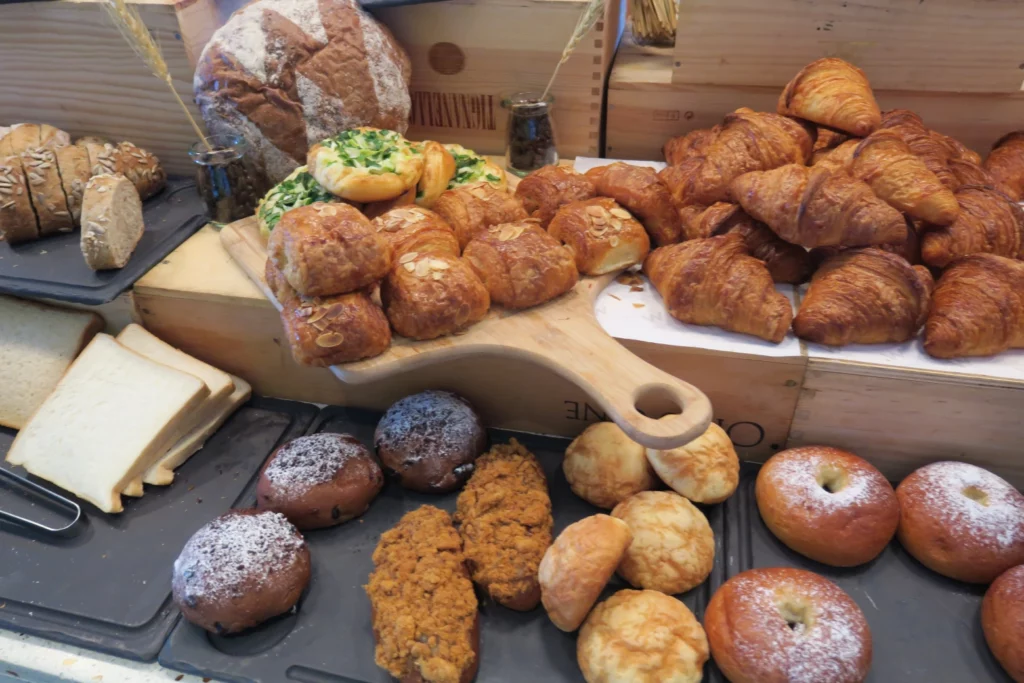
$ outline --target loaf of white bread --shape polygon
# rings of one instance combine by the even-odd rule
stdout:
[[[81,350],[103,326],[102,318],[92,313],[52,307],[0,295],[0,425],[20,430],[55,388],[63,375]]]
[[[174,469],[184,463],[250,395],[249,385],[170,346],[135,324],[127,327],[117,339],[98,333],[74,362],[18,434],[7,456],[7,461],[53,483],[108,512],[122,512],[121,494],[142,495],[144,482],[162,485],[173,483]]]

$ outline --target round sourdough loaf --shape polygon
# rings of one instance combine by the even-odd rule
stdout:
[[[201,55],[194,78],[195,97],[210,133],[239,135],[249,144],[251,160],[273,185],[282,180],[294,169],[305,162],[309,146],[349,128],[368,126],[406,132],[411,104],[408,86],[412,74],[409,58],[387,29],[376,21],[352,0],[256,0],[237,12],[214,34]]]

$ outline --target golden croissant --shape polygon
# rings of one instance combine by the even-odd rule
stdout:
[[[883,114],[880,128],[892,131],[902,139],[914,154],[918,156],[928,169],[933,172],[945,186],[954,191],[959,187],[959,181],[947,166],[952,154],[950,147],[936,137],[924,124],[920,117],[907,109],[889,110]]]
[[[770,274],[763,263],[749,255],[743,237],[733,234],[704,238],[652,250],[642,267],[663,299],[670,315],[685,323],[717,326],[727,330],[755,336],[776,343],[784,338],[792,319],[792,308],[788,298],[775,290]]]
[[[813,152],[825,151],[832,149],[849,140],[851,136],[847,133],[829,128],[825,126],[817,126],[816,137],[813,147]]]
[[[858,68],[838,58],[822,58],[804,67],[786,86],[778,102],[778,113],[795,116],[861,137],[867,136],[880,126],[881,113],[866,75]]]
[[[930,273],[922,266],[912,266],[900,256],[875,248],[846,249],[826,260],[814,275],[807,293],[793,322],[794,333],[800,338],[826,345],[841,346],[852,343],[869,344],[907,341],[914,338],[927,316],[933,283]]]
[[[1008,196],[994,188],[982,186],[965,186],[955,194],[961,208],[959,218],[952,224],[941,228],[927,227],[922,237],[922,260],[928,265],[942,269],[959,258],[976,253],[990,253],[1011,258],[1024,258],[1024,210]]]
[[[754,220],[735,204],[717,203],[709,207],[696,205],[680,210],[686,239],[697,239],[732,233],[742,236],[751,255],[764,262],[775,283],[799,284],[806,281],[812,271],[812,262],[809,252],[804,248],[784,241],[762,223]]]
[[[611,198],[620,204],[641,222],[656,245],[665,245],[678,242],[681,236],[678,211],[669,190],[652,168],[617,162],[610,165],[592,168],[585,175],[594,185],[598,196]]]
[[[1017,131],[1008,134],[996,142],[984,163],[984,167],[1003,187],[1012,198],[1017,201],[1024,200],[1024,131]]]
[[[717,125],[710,129],[696,129],[680,137],[675,137],[668,140],[663,147],[663,152],[666,163],[670,166],[678,164],[691,157],[701,157],[705,155],[707,149],[716,137],[721,129],[721,125]]]
[[[906,224],[902,215],[876,196],[866,184],[842,172],[832,172],[824,168],[789,165],[774,170],[749,173],[734,180],[731,187],[733,196],[748,214],[766,224],[785,241],[809,248],[824,246],[863,246],[901,243],[906,240]]]
[[[784,116],[741,108],[726,116],[720,131],[704,152],[703,162],[687,166],[688,174],[673,175],[674,185],[664,178],[678,205],[697,204],[710,205],[716,201],[730,201],[729,186],[732,180],[746,172],[770,169],[793,163],[805,164],[810,158],[814,140],[813,133],[807,126]]]
[[[817,151],[812,157],[811,164],[814,166],[831,170],[849,173],[852,165],[853,156],[861,141],[861,138],[853,138],[842,143],[833,149]]]
[[[943,273],[936,287],[929,316],[925,327],[924,346],[927,353],[938,358],[953,358],[969,356],[991,356],[1013,348],[1024,348],[1024,262],[990,254],[976,254],[959,260]]]
[[[948,225],[955,220],[959,212],[957,201],[953,194],[910,149],[897,133],[891,130],[879,130],[861,141],[853,153],[850,171],[853,176],[867,183],[877,196],[898,210],[934,225]]]

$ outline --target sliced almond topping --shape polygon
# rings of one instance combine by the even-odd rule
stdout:
[[[326,319],[333,319],[340,317],[344,310],[344,306],[336,303],[330,306],[326,311]]]
[[[408,263],[416,259],[419,254],[415,251],[411,251],[404,254],[399,258],[399,263],[404,264]]]
[[[591,205],[586,207],[586,213],[592,216],[597,217],[604,215],[604,209],[597,205]]]
[[[616,236],[612,236],[609,241],[610,246],[614,247],[618,246],[618,245],[620,241],[618,237]]]
[[[314,323],[326,316],[327,310],[323,308],[318,308],[309,318],[308,323]]]
[[[512,239],[515,233],[515,226],[511,225],[504,225],[501,229],[498,239],[503,242]]]
[[[342,334],[335,332],[319,335],[316,340],[317,345],[324,348],[330,348],[338,346],[344,342],[344,338]]]
[[[622,219],[627,219],[632,218],[631,214],[627,211],[619,207],[615,207],[609,211],[612,215]]]
[[[621,230],[621,229],[623,225],[621,221],[617,219],[613,219],[611,222],[611,226],[616,230]]]
[[[431,259],[430,264],[431,268],[437,270],[446,270],[450,268],[450,265],[446,261],[438,259]]]
[[[428,260],[425,259],[420,261],[415,264],[415,275],[419,277],[425,277],[430,271],[430,265]]]
[[[524,233],[526,226],[520,225],[515,227],[513,232],[512,239],[516,239]]]
[[[591,216],[591,222],[595,225],[604,225],[607,223],[607,219],[602,216]]]
[[[408,221],[412,223],[416,223],[421,221],[425,219],[424,215],[418,212],[413,211],[409,211],[406,217]]]
[[[325,330],[330,325],[330,321],[326,320],[319,320],[310,323],[314,328],[321,332]]]
[[[415,264],[411,262],[403,264],[403,266],[407,272],[414,272],[416,268]]]
[[[335,216],[337,213],[337,209],[333,206],[329,204],[321,207],[319,210],[320,215]]]
[[[438,281],[439,281],[444,277],[444,273],[441,271],[434,271],[431,276],[433,280]]]

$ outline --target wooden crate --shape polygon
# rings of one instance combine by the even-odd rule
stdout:
[[[197,137],[165,83],[155,78],[128,46],[101,8],[102,0],[61,0],[0,5],[0,125],[24,121],[50,123],[75,135],[96,134],[117,139],[128,139],[159,156],[169,173],[193,173],[187,150]],[[186,103],[192,103],[192,62],[216,23],[216,0],[147,0],[135,3],[161,48],[179,94]]]
[[[743,106],[762,111],[775,111],[781,87],[748,85],[697,85],[673,82],[673,52],[671,48],[647,48],[635,46],[624,39],[610,74],[606,121],[606,156],[614,158],[641,159],[662,159],[661,147],[668,138],[696,128],[706,128],[720,122],[725,114]],[[1024,93],[952,93],[878,90],[875,95],[883,109],[903,107],[916,111],[933,128],[960,140],[983,155],[1000,136],[1024,125]]]
[[[838,56],[854,63],[867,71],[874,87],[881,90],[1000,93],[1019,92],[1022,87],[1020,37],[1024,31],[1024,2],[1017,0],[778,0],[680,0],[672,82],[696,84],[782,86],[808,62],[826,56]]]

